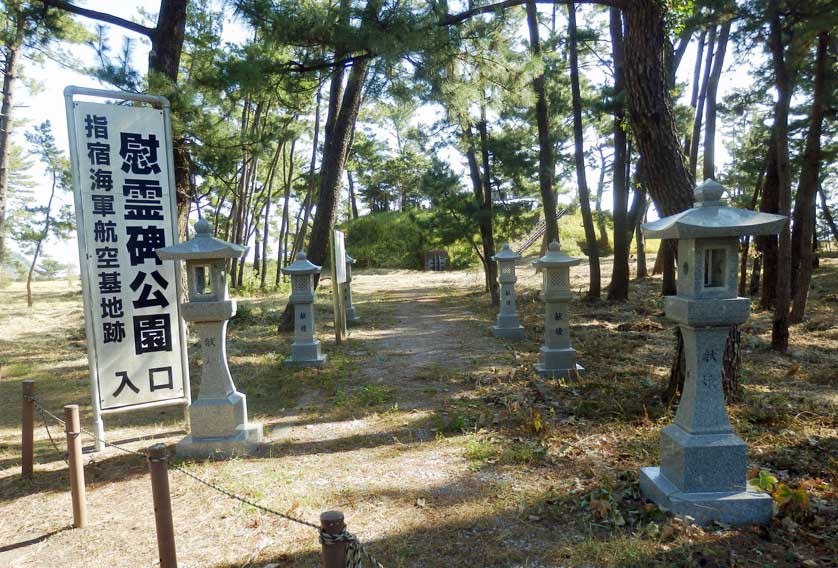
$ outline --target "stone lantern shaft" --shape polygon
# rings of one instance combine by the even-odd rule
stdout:
[[[517,310],[515,291],[516,274],[515,263],[521,256],[511,250],[510,246],[507,242],[503,247],[501,251],[491,258],[499,265],[500,300],[500,306],[495,325],[492,330],[496,337],[508,339],[521,339],[525,338],[524,328],[521,326]]]

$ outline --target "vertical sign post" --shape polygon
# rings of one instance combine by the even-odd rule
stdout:
[[[97,450],[102,450],[104,435],[102,415],[153,406],[188,405],[190,401],[185,337],[179,310],[181,278],[179,266],[159,260],[155,250],[176,243],[178,236],[169,102],[163,97],[70,87],[64,90],[69,133],[88,354]],[[112,104],[75,100],[76,95],[132,104]]]
[[[345,310],[344,309],[343,289],[347,279],[346,271],[344,234],[341,231],[333,230],[331,242],[331,274],[332,278],[335,331],[336,343],[340,344],[347,334]]]

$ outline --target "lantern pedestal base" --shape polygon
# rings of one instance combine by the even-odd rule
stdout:
[[[226,437],[208,437],[204,438],[192,436],[188,436],[176,444],[176,456],[186,458],[207,458],[211,457],[224,458],[243,455],[253,455],[257,450],[262,440],[263,430],[262,424],[256,423],[248,423],[238,427],[234,435]]]
[[[546,377],[561,378],[573,378],[584,373],[584,368],[576,363],[576,350],[572,348],[554,348],[543,346],[540,349],[539,362],[534,366],[539,375]]]
[[[659,467],[641,468],[640,487],[643,494],[647,499],[679,516],[691,516],[695,524],[706,525],[716,521],[732,525],[767,524],[771,519],[773,512],[772,499],[769,494],[757,492],[749,489],[737,492],[717,492],[691,493],[683,492],[662,475]]]
[[[506,339],[525,339],[526,335],[523,326],[513,327],[500,327],[496,326],[490,326],[490,328],[496,337]]]
[[[580,375],[584,374],[585,369],[580,364],[575,364],[575,368],[563,369],[553,369],[547,368],[539,362],[533,366],[537,372],[541,377],[558,378],[576,378]]]
[[[291,345],[291,356],[283,361],[284,366],[311,367],[319,367],[324,366],[328,358],[327,355],[321,353],[320,348],[321,344],[318,339],[310,343],[302,343],[296,342]]]

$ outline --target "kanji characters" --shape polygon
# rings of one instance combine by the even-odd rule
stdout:
[[[92,165],[110,165],[110,146],[111,145],[97,142],[92,142],[87,144],[88,152],[88,156]]]
[[[115,376],[120,379],[120,383],[118,388],[114,391],[112,396],[115,398],[119,397],[123,390],[126,386],[136,394],[140,393],[139,392],[139,388],[134,385],[129,378],[127,372],[123,371],[117,373],[116,371]]]
[[[172,351],[171,334],[170,314],[153,314],[148,315],[133,316],[133,321],[135,352],[138,355],[151,352]]]
[[[85,124],[85,132],[87,138],[104,139],[108,139],[107,117],[87,114],[84,120]]]
[[[113,189],[113,183],[112,172],[109,170],[97,169],[91,168],[89,178],[91,182],[90,190],[93,191],[100,190],[108,192]]]
[[[165,246],[165,232],[162,227],[150,226],[130,226],[125,228],[128,235],[126,247],[129,253],[131,266],[142,264],[148,259],[153,259],[158,266],[163,263],[156,255],[155,250]]]
[[[119,272],[113,271],[115,272],[102,272],[98,273],[99,281],[98,285],[100,294],[110,294],[121,293],[121,276]]]
[[[150,134],[148,138],[144,139],[141,134],[137,133],[122,132],[120,135],[120,148],[119,155],[123,158],[122,171],[137,174],[145,175],[153,173],[157,174],[161,172],[161,168],[158,164],[157,151],[159,147],[159,142],[154,134]]]
[[[102,297],[100,304],[102,311],[101,316],[103,319],[108,318],[117,318],[124,317],[123,303],[121,298],[111,297]]]
[[[153,290],[152,285],[144,282],[148,274],[140,270],[130,285],[131,290],[135,292],[142,286],[138,299],[132,301],[134,308],[139,309],[157,306],[163,308],[167,307],[170,303],[160,289]],[[169,282],[161,275],[159,271],[155,270],[150,275],[157,285],[164,290],[168,288]]]
[[[112,221],[96,221],[94,224],[94,241],[100,243],[117,243],[116,223]]]
[[[124,323],[121,321],[116,321],[114,322],[103,322],[102,333],[103,331],[103,343],[121,343],[125,336],[126,335]]]

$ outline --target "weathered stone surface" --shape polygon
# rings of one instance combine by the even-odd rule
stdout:
[[[724,207],[720,200],[724,189],[711,179],[696,188],[696,206],[690,210],[641,226],[647,237],[679,239],[677,296],[666,298],[666,316],[679,323],[683,338],[686,371],[684,387],[674,423],[663,429],[660,448],[661,467],[642,468],[640,483],[643,493],[660,506],[677,514],[691,516],[696,523],[705,524],[716,521],[732,524],[767,523],[772,515],[771,496],[749,490],[746,483],[747,451],[745,443],[733,433],[726,410],[722,381],[722,368],[729,327],[747,320],[750,301],[745,298],[738,298],[738,236],[748,234],[773,234],[785,223],[785,217]]]
[[[247,423],[238,427],[232,436],[199,438],[193,436],[188,436],[176,444],[176,455],[183,458],[229,457],[239,455],[252,455],[259,449],[263,434],[263,428],[261,424],[253,423]]]
[[[707,525],[715,521],[732,525],[767,524],[773,515],[772,499],[770,495],[752,490],[721,492],[694,492],[690,493],[682,491],[662,475],[658,467],[641,468],[640,485],[642,493],[661,507],[679,516],[690,516],[696,524]]]
[[[319,367],[324,365],[327,361],[327,357],[321,353],[320,341],[315,338],[315,325],[313,275],[320,273],[321,267],[313,264],[308,261],[304,252],[300,252],[296,261],[281,271],[290,275],[292,280],[292,293],[289,300],[294,306],[295,330],[294,342],[291,346],[291,355],[282,362],[287,366]]]

